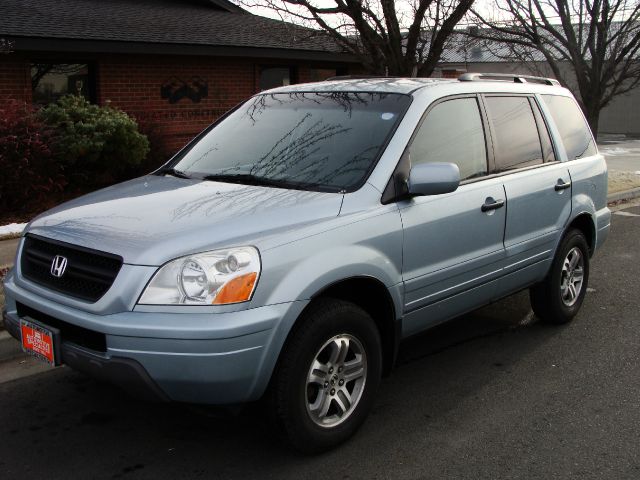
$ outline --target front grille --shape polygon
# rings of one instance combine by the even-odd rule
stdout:
[[[106,337],[104,334],[68,323],[17,302],[16,306],[18,316],[23,317],[28,317],[50,327],[60,330],[61,342],[70,342],[94,351],[101,352],[106,352]]]
[[[44,287],[85,301],[96,302],[106,293],[113,283],[123,263],[123,259],[119,256],[91,249],[28,234],[25,239],[21,257],[21,272],[25,278]],[[52,263],[57,255],[67,259],[65,272],[59,277],[52,275]]]

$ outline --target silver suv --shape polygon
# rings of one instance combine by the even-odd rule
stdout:
[[[352,79],[283,87],[253,96],[206,130],[156,173],[81,197],[33,219],[20,242],[15,268],[5,280],[6,304],[5,325],[27,351],[54,365],[65,364],[112,382],[143,398],[206,404],[237,404],[263,399],[278,428],[298,450],[321,451],[350,438],[369,413],[382,375],[391,371],[400,340],[527,287],[534,311],[543,322],[566,323],[578,313],[587,289],[590,258],[607,237],[611,217],[607,205],[607,169],[580,110],[570,92],[546,78],[466,75],[458,79]]]

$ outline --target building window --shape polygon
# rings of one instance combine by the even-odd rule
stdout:
[[[337,69],[329,69],[311,68],[309,76],[311,82],[320,82],[332,77],[338,76]]]
[[[89,64],[67,63],[31,63],[31,70],[32,92],[33,103],[42,105],[52,103],[58,100],[62,96],[71,94],[83,96],[90,101],[95,101],[94,95],[95,87],[94,76]]]
[[[286,86],[296,82],[294,80],[293,69],[290,67],[262,67],[260,71],[259,87],[261,91],[282,86]]]

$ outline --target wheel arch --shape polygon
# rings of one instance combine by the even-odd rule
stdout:
[[[287,332],[278,354],[276,361],[270,376],[272,376],[278,367],[282,351],[286,348],[287,343],[301,323],[300,321],[317,300],[325,298],[333,298],[351,302],[363,309],[372,317],[380,335],[382,349],[383,375],[388,375],[391,371],[395,362],[401,333],[401,320],[397,314],[396,304],[391,293],[384,283],[375,277],[362,275],[343,278],[326,284],[312,295],[307,303],[294,320]]]
[[[353,303],[367,312],[375,322],[379,332],[382,346],[383,366],[383,375],[389,374],[395,362],[401,333],[401,319],[397,318],[395,302],[388,288],[377,278],[369,276],[354,276],[333,282],[322,289],[312,296],[310,304],[317,298],[335,298]]]
[[[589,249],[589,255],[592,256],[595,250],[596,242],[596,228],[593,216],[587,212],[582,212],[572,219],[565,231],[566,233],[572,229],[578,229],[585,235]]]

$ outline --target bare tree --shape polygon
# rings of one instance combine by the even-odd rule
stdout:
[[[284,20],[325,31],[341,48],[355,56],[369,73],[396,76],[429,76],[433,71],[454,28],[469,10],[474,0],[408,0],[404,1],[384,0],[237,0],[244,7],[263,7],[275,12]]]
[[[507,42],[509,50],[518,61],[531,61],[533,51],[540,52],[556,78],[565,86],[574,90],[592,130],[597,135],[600,111],[616,97],[630,91],[640,84],[640,0],[497,0],[493,19],[473,10],[476,19],[484,27],[474,32],[475,37],[494,42]]]

